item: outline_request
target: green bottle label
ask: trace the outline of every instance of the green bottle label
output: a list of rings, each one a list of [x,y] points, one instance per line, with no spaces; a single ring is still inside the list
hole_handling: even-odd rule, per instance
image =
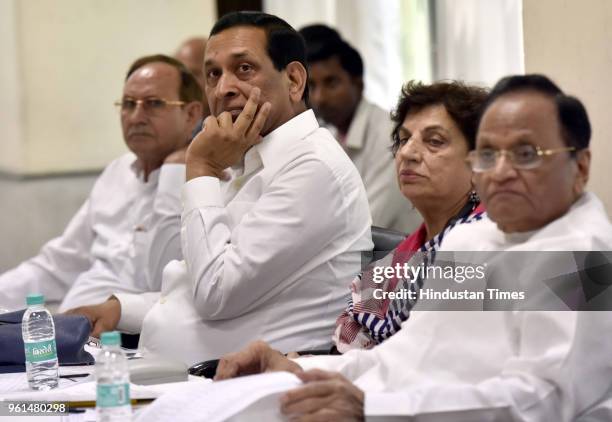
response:
[[[123,384],[97,384],[97,396],[96,403],[97,407],[105,408],[112,407],[118,407],[128,405],[130,404],[130,395],[129,386],[128,382]]]
[[[26,361],[31,363],[35,363],[57,359],[57,354],[55,338],[50,340],[48,340],[37,342],[25,342],[25,351]]]

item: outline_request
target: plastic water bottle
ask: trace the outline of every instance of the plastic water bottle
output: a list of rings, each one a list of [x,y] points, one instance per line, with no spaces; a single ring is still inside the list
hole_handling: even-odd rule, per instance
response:
[[[27,296],[26,302],[28,307],[23,316],[22,323],[22,334],[25,348],[26,364],[26,370],[29,387],[34,390],[46,390],[58,387],[59,380],[57,351],[56,347],[54,322],[50,313],[44,306],[44,296],[39,294],[32,294]]]
[[[129,371],[127,359],[120,347],[120,334],[116,331],[102,333],[101,338],[102,351],[97,356],[95,369],[97,385],[96,410],[97,408],[97,420],[102,422],[111,421],[129,421],[131,418],[131,410],[129,380]]]

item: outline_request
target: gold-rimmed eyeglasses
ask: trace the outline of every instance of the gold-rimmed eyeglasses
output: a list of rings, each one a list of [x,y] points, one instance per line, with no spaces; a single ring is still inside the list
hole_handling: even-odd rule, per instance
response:
[[[545,149],[529,144],[521,144],[509,149],[495,149],[487,147],[471,151],[468,155],[467,159],[473,171],[478,173],[487,171],[493,169],[502,155],[506,155],[514,168],[520,170],[528,170],[537,168],[542,164],[544,157],[563,152],[569,152],[576,151],[576,147],[567,147],[551,149]]]
[[[123,98],[123,99],[115,102],[114,104],[120,109],[122,113],[131,113],[136,109],[138,105],[141,105],[144,111],[149,114],[152,114],[160,112],[168,106],[182,106],[186,104],[184,101],[172,100],[168,100],[161,98],[149,98],[143,99]]]

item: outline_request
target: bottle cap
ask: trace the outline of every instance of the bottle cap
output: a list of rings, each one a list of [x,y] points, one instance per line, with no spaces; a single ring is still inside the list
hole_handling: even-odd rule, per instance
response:
[[[121,340],[120,333],[117,331],[111,331],[109,332],[103,332],[100,337],[102,346],[105,346],[120,345]]]
[[[29,294],[26,299],[26,303],[28,306],[40,304],[44,304],[44,295],[40,294]]]

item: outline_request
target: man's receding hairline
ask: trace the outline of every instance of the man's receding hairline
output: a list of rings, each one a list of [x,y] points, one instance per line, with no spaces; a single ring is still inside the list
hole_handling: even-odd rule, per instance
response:
[[[142,69],[148,67],[146,66],[151,66],[159,64],[164,65],[166,65],[161,67],[165,67],[173,69],[179,77],[180,80],[180,75],[181,73],[179,69],[175,66],[166,62],[160,60],[158,61],[153,61],[145,63],[138,67],[134,69],[133,69],[132,73],[128,76],[128,79],[132,77],[135,73],[139,72]]]
[[[128,77],[124,84],[124,88],[128,81],[133,77],[140,71],[148,66],[158,64],[167,65],[162,67],[167,67],[173,70],[175,76],[175,80],[178,84],[177,89],[178,98],[180,98],[182,81],[181,78],[181,74],[180,70],[176,67],[168,63],[161,61],[155,61],[146,63],[139,67],[133,70],[133,71]],[[158,76],[163,76],[163,72],[162,74]]]
[[[512,91],[507,92],[502,94],[497,97],[487,106],[482,115],[483,118],[492,109],[494,105],[499,103],[501,101],[499,100],[510,99],[513,97],[517,98],[526,95],[535,95],[543,99],[547,100],[553,109],[555,118],[560,129],[562,134],[563,130],[563,125],[560,118],[559,113],[558,106],[555,101],[555,95],[550,93],[543,92],[533,88],[529,87],[525,87],[525,89],[520,89]],[[526,104],[531,104],[528,100]]]
[[[540,90],[530,87],[526,87],[503,93],[496,97],[489,105],[487,109],[500,100],[512,97],[519,97],[525,95],[535,95],[545,99],[549,100],[552,106],[553,106],[557,112],[559,110],[555,101],[556,95],[551,93],[543,92]]]
[[[524,89],[520,89],[501,94],[490,103],[482,117],[487,114],[494,105],[500,100],[512,97],[519,97],[523,95],[536,95],[543,99],[547,100],[552,107],[553,111],[552,115],[553,115],[559,131],[559,135],[564,145],[569,145],[566,139],[565,139],[563,123],[559,114],[559,109],[557,103],[555,102],[556,94],[544,92],[530,87],[525,87]],[[476,139],[479,140],[478,131]],[[542,116],[542,114],[538,112],[538,116]],[[531,104],[527,100],[526,104]],[[548,113],[544,114],[548,116]]]

